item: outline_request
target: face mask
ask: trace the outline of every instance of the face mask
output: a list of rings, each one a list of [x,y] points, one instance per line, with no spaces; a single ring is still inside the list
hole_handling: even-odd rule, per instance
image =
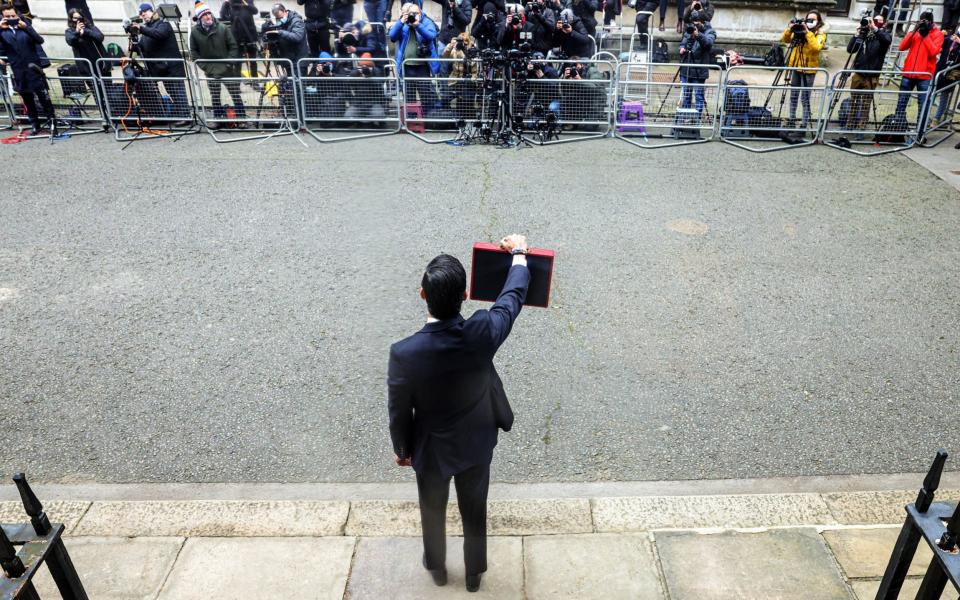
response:
[[[288,17],[285,16],[285,17],[279,19],[277,22],[278,25],[284,25],[287,21]]]
[[[806,22],[807,27],[812,29],[816,26],[817,22],[816,20],[807,19]]]

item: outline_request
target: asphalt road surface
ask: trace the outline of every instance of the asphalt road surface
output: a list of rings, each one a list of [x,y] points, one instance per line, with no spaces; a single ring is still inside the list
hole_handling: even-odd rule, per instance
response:
[[[385,376],[388,344],[420,329],[427,315],[416,291],[424,264],[440,251],[456,254],[468,265],[472,241],[493,241],[516,230],[558,253],[551,308],[525,310],[496,360],[518,419],[497,449],[493,478],[502,481],[660,480],[924,471],[937,447],[957,448],[960,365],[960,194],[901,155],[866,160],[821,146],[758,156],[719,143],[646,152],[613,140],[521,150],[425,145],[405,136],[303,148],[291,139],[217,146],[207,136],[137,143],[125,151],[107,135],[4,147],[4,193],[0,195],[0,474],[22,469],[45,482],[222,481],[393,481],[409,475],[393,466],[387,429]]]

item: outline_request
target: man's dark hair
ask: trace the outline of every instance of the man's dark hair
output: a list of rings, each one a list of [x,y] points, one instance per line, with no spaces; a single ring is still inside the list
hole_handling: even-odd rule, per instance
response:
[[[442,320],[452,318],[459,314],[466,286],[466,275],[464,267],[458,259],[445,253],[434,258],[427,266],[421,281],[421,285],[425,293],[428,310],[434,318]]]

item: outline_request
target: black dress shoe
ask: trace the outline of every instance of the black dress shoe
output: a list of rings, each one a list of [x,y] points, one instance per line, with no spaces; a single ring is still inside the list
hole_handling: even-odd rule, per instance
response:
[[[466,590],[469,592],[476,592],[479,590],[481,578],[481,573],[476,575],[466,575]]]
[[[434,581],[437,586],[445,586],[447,583],[447,572],[445,568],[437,569],[429,569],[426,564],[425,555],[422,558],[422,562],[423,566],[431,575]]]

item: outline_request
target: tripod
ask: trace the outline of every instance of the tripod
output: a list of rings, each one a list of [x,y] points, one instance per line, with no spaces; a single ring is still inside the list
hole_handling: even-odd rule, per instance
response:
[[[294,103],[294,112],[296,99],[292,92],[294,84],[292,74],[282,73],[278,78],[276,83],[278,102],[283,116],[281,124],[275,131],[257,143],[259,145],[284,133],[290,134],[295,138],[305,147],[309,147],[307,143],[300,137],[293,125],[296,115],[291,119],[288,108],[288,101],[292,99]],[[264,98],[268,85],[264,82],[257,108],[257,119],[259,119]],[[267,60],[265,71],[265,77],[270,77],[271,63]],[[289,86],[291,91],[286,90]]]
[[[516,147],[521,145],[532,146],[531,142],[523,135],[523,117],[513,117],[511,102],[511,93],[515,76],[512,66],[509,62],[501,63],[498,70],[498,59],[484,59],[481,67],[483,72],[482,77],[484,93],[482,97],[479,132],[474,132],[474,137],[479,137],[486,143],[494,142],[505,148]],[[495,105],[494,111],[488,120],[483,119]],[[499,70],[502,74],[502,79],[497,83],[496,76]],[[470,135],[463,131],[461,135]]]

